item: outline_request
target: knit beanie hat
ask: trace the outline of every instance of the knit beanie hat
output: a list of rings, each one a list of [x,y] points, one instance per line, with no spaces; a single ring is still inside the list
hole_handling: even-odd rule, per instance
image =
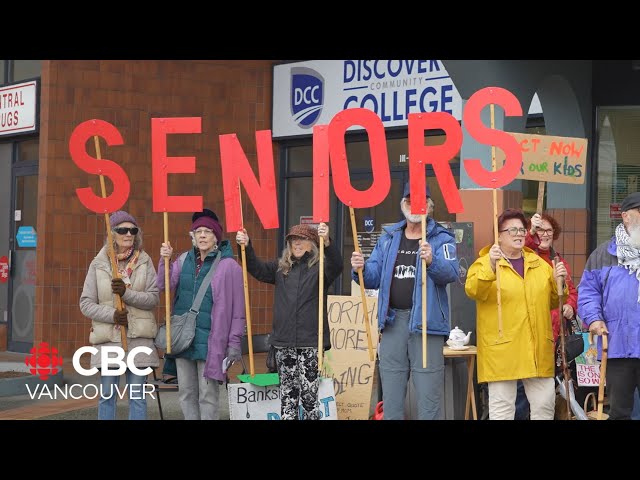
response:
[[[304,239],[309,240],[313,242],[319,247],[319,237],[317,231],[317,229],[310,225],[306,224],[293,225],[286,236],[285,241],[289,241],[293,237],[300,237]]]
[[[205,209],[201,212],[195,212],[192,216],[192,220],[191,231],[196,231],[199,227],[203,227],[211,229],[219,242],[222,240],[222,235],[223,231],[218,219],[217,215],[212,211],[208,209]]]
[[[133,224],[137,227],[138,225],[136,219],[131,215],[128,212],[121,210],[114,212],[110,215],[110,225],[112,229],[118,225],[124,222],[129,222]]]

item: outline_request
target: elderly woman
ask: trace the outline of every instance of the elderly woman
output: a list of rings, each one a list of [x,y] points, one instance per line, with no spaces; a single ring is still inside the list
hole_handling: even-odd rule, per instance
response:
[[[157,332],[157,326],[153,311],[159,301],[155,268],[149,255],[143,251],[142,231],[134,217],[125,211],[116,211],[109,217],[113,238],[113,247],[117,261],[119,278],[112,278],[112,266],[108,253],[109,247],[105,244],[90,264],[80,300],[80,308],[83,314],[93,321],[89,339],[90,343],[98,347],[98,354],[91,357],[91,367],[100,367],[103,346],[122,346],[120,328],[126,328],[128,353],[136,347],[149,347],[151,354],[137,352],[134,358],[135,369],[156,368],[160,363],[154,344],[154,338]],[[129,420],[143,420],[147,418],[147,404],[143,386],[147,378],[128,369],[121,375],[108,375],[109,371],[101,373],[101,393],[98,406],[98,420],[114,420],[116,416],[116,401],[119,393],[116,387],[121,377],[125,376],[129,399]],[[113,295],[119,295],[124,303],[124,311],[117,310]]]
[[[223,230],[216,214],[208,209],[193,214],[190,232],[193,247],[179,256],[170,266],[170,289],[176,293],[172,314],[180,315],[190,310],[194,299],[209,271],[214,268],[208,288],[200,306],[196,321],[196,331],[192,344],[184,351],[174,357],[179,385],[179,399],[184,418],[188,420],[219,420],[219,387],[227,378],[222,369],[223,360],[227,358],[232,362],[241,359],[240,345],[245,325],[245,310],[242,271],[235,259],[229,241],[222,238]],[[161,291],[165,290],[164,258],[171,258],[174,250],[169,243],[163,243],[160,250],[157,283]]]
[[[563,312],[563,317],[567,320],[574,319],[577,308],[578,292],[572,280],[569,267],[566,261],[553,249],[553,242],[558,239],[562,230],[556,219],[546,213],[539,214],[535,213],[530,220],[530,227],[527,233],[525,245],[530,248],[551,266],[556,254],[564,264],[567,271],[567,276],[565,279],[568,289],[568,296],[564,299]],[[560,320],[557,305],[554,305],[551,311],[551,316],[554,338],[556,341],[560,331]]]
[[[237,244],[246,246],[247,271],[259,281],[275,285],[272,344],[276,349],[276,363],[280,381],[281,420],[298,420],[301,406],[302,419],[316,420],[320,418],[318,393],[319,387],[318,360],[319,252],[319,236],[323,236],[325,247],[324,284],[325,290],[323,300],[326,304],[326,291],[342,271],[343,263],[339,249],[330,241],[328,225],[320,223],[317,230],[311,226],[303,224],[292,226],[286,237],[286,244],[280,259],[264,262],[258,259],[249,240],[246,230],[238,231],[236,237]],[[323,328],[324,350],[331,349],[327,314],[324,308]]]
[[[559,262],[554,269],[531,250],[525,246],[526,220],[520,209],[506,209],[498,219],[498,244],[484,247],[479,253],[479,257],[469,268],[465,288],[467,295],[476,301],[477,312],[478,366],[478,382],[488,382],[489,400],[489,417],[493,420],[514,419],[517,381],[522,378],[531,407],[531,419],[553,419],[555,407],[554,360],[554,342],[549,313],[551,306],[558,303],[557,277],[564,277],[568,274],[563,263]],[[498,314],[496,273],[499,269],[502,322],[500,330]]]

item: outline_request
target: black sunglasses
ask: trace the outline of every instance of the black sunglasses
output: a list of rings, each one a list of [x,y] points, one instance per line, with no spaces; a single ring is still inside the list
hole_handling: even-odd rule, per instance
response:
[[[127,228],[129,227],[118,227],[113,229],[113,231],[121,235],[126,235],[128,231],[129,232],[133,235],[137,235],[138,231],[139,233],[139,228],[137,227]]]

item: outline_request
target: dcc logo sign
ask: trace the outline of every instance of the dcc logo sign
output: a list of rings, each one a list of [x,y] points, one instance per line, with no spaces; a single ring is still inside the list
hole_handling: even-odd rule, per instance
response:
[[[310,128],[318,121],[323,107],[324,97],[324,79],[319,73],[311,69],[303,67],[293,67],[291,70],[291,113],[294,120],[301,128]]]

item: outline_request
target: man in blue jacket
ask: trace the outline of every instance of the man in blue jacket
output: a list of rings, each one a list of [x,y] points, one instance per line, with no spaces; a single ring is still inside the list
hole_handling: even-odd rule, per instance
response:
[[[445,286],[459,278],[459,265],[457,260],[454,235],[432,219],[433,205],[428,186],[426,190],[428,209],[426,243],[421,242],[421,216],[410,214],[411,202],[408,181],[400,205],[406,220],[385,228],[366,264],[361,253],[354,252],[351,259],[353,279],[358,282],[357,269],[364,266],[363,278],[366,289],[379,289],[378,300],[378,315],[379,329],[382,333],[379,350],[380,369],[383,393],[384,420],[403,420],[408,378],[411,371],[417,402],[417,415],[420,420],[442,419],[441,408],[444,386],[444,369],[443,344],[450,331],[448,298]],[[422,368],[422,258],[427,262],[427,368]]]
[[[578,290],[578,314],[589,327],[589,331],[596,335],[608,334],[608,363],[606,373],[606,383],[610,407],[609,418],[613,420],[630,420],[634,399],[634,391],[640,387],[640,293],[638,276],[640,278],[640,191],[626,196],[621,205],[622,222],[617,227],[613,238],[601,244],[588,258]],[[601,358],[601,345],[599,341],[597,358]]]

